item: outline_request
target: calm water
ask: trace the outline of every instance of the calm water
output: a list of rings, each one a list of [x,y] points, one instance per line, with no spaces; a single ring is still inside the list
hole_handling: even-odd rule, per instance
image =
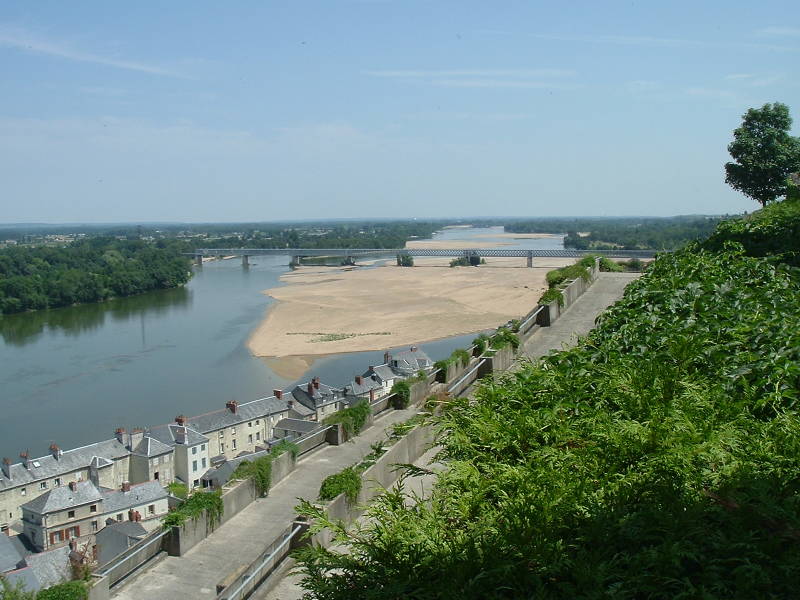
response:
[[[116,427],[150,426],[170,422],[179,413],[196,414],[223,407],[228,399],[244,401],[266,396],[276,387],[285,388],[294,382],[277,377],[261,360],[250,356],[244,342],[263,317],[271,299],[259,292],[280,285],[279,276],[287,270],[288,257],[257,257],[248,269],[242,269],[239,259],[206,263],[184,288],[161,291],[105,303],[0,317],[0,456],[14,457],[27,448],[36,456],[45,454],[51,441],[66,449],[110,437]],[[314,373],[331,385],[341,385],[371,364],[381,363],[383,351],[340,355],[319,360],[301,380]],[[483,229],[449,229],[435,235],[436,239],[513,242],[517,248],[562,248],[561,239],[521,240],[476,238],[503,232],[501,228]],[[473,334],[421,345],[435,361],[473,339]]]

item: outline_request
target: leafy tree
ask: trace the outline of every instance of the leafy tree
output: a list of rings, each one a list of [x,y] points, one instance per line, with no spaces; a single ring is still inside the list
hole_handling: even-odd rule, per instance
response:
[[[787,176],[800,168],[800,140],[789,134],[792,123],[788,106],[778,102],[771,104],[765,104],[761,109],[749,109],[743,117],[742,125],[734,131],[734,140],[727,148],[735,162],[725,163],[726,181],[730,186],[764,205],[787,193]]]

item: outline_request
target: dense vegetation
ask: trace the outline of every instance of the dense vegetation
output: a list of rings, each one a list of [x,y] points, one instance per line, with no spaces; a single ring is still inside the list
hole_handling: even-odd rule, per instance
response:
[[[42,589],[37,592],[26,590],[24,586],[19,582],[16,586],[12,586],[0,575],[0,600],[87,600],[89,592],[86,584],[83,580],[70,581],[55,585],[48,588]]]
[[[496,383],[482,385],[475,400],[454,399],[439,419],[443,459],[450,467],[438,476],[433,496],[426,503],[400,491],[389,491],[371,506],[366,524],[350,536],[338,530],[338,541],[346,541],[347,553],[307,547],[300,555],[305,585],[314,598],[735,598],[795,598],[800,570],[800,418],[800,271],[783,261],[796,256],[797,236],[773,244],[767,252],[759,238],[764,231],[782,231],[800,212],[798,203],[763,213],[756,219],[722,226],[707,248],[697,244],[658,258],[644,277],[629,286],[623,299],[606,312],[586,341],[572,350],[552,354]],[[725,243],[723,238],[732,230],[738,241]]]
[[[241,461],[240,463],[232,474],[231,479],[236,479],[249,480],[253,482],[259,495],[264,497],[268,494],[272,481],[272,465],[273,461],[285,453],[289,452],[296,459],[299,449],[297,445],[287,440],[282,440],[272,448],[269,452],[251,461],[245,460]]]
[[[184,284],[189,279],[189,263],[175,244],[150,244],[137,240],[119,240],[112,238],[99,237],[80,240],[64,247],[34,246],[14,246],[0,250],[0,313],[10,313],[101,301],[114,297],[130,296],[155,289],[171,288]]]
[[[364,426],[370,413],[369,401],[362,400],[346,408],[342,409],[335,413],[324,419],[323,423],[328,425],[337,424],[342,424],[345,432],[348,438],[358,435]]]
[[[224,509],[223,503],[220,490],[209,492],[197,490],[193,493],[178,507],[167,514],[162,521],[162,527],[167,530],[172,528],[181,526],[188,520],[197,518],[202,515],[206,516],[209,526],[213,527],[220,522]]]

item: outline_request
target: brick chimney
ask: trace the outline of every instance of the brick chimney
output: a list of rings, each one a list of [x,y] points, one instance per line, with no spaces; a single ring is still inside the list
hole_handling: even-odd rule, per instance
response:
[[[370,403],[374,402],[375,399],[374,388],[369,390],[369,399]]]
[[[358,385],[362,385],[362,380],[363,382],[362,376],[358,375],[356,376],[355,377],[355,383]]]
[[[2,461],[2,472],[8,480],[12,480],[11,469],[11,463],[10,459],[6,457]]]
[[[374,365],[370,365],[368,368],[368,371],[374,371],[375,367]]]
[[[390,362],[391,358],[391,356],[389,352],[385,352],[384,355],[384,363],[387,364]]]
[[[415,346],[411,346],[410,349],[411,352],[416,352],[418,348]]]
[[[130,434],[130,444],[129,449],[132,450],[139,445],[143,439],[144,435],[144,430],[140,428],[134,428]]]
[[[126,493],[131,491],[131,485],[129,481],[124,481],[121,487],[121,491]]]
[[[236,414],[238,409],[238,402],[234,400],[231,400],[226,403],[226,409],[230,410],[231,413]]]
[[[182,425],[182,426],[186,424],[187,418],[185,415],[179,415],[175,417],[175,421],[178,425]]]
[[[282,394],[283,394],[282,390],[276,389],[274,389],[273,392],[274,396],[278,399],[280,400],[282,398]]]
[[[125,435],[126,431],[125,429],[120,427],[115,430],[115,437],[119,443],[124,444],[125,442]]]
[[[287,399],[287,407],[290,409],[292,409],[294,405],[294,401],[293,399],[289,399],[288,401]]]
[[[175,429],[175,442],[178,444],[185,445],[187,442],[187,428],[183,425],[180,426]]]
[[[20,457],[24,466],[26,469],[30,469],[29,450],[20,453]]]
[[[309,396],[313,396],[314,392],[314,389],[312,381],[309,381],[307,385],[307,392]]]
[[[70,481],[69,484],[69,488],[72,492],[76,492],[77,490],[77,482],[75,481]]]
[[[320,381],[319,377],[314,377],[313,380],[313,384],[315,389],[319,389],[320,385]]]
[[[54,458],[57,460],[63,455],[63,451],[59,448],[59,446],[52,442],[49,448],[49,449]]]

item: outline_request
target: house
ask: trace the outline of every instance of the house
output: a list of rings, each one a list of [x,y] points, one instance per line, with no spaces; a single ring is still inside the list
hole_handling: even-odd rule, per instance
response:
[[[376,366],[370,366],[362,377],[371,379],[377,382],[381,387],[381,391],[379,394],[376,392],[377,397],[381,397],[390,393],[395,381],[402,378],[387,364]]]
[[[386,364],[396,373],[405,377],[416,375],[421,371],[430,372],[433,368],[433,363],[429,357],[422,350],[415,346],[411,346],[408,350],[393,354],[385,353],[384,358]]]
[[[291,393],[292,397],[296,402],[293,406],[296,412],[301,405],[312,412],[306,417],[301,416],[298,418],[308,418],[320,422],[326,417],[336,412],[342,408],[345,401],[345,394],[343,390],[321,383],[319,377],[315,377],[303,386],[296,386]]]
[[[54,489],[23,505],[23,534],[38,552],[61,546],[73,540],[82,541],[93,544],[93,536],[105,525],[108,518],[118,521],[128,520],[140,522],[145,529],[154,529],[159,525],[160,519],[168,512],[167,493],[158,481],[154,481],[132,485],[126,482],[118,489],[101,488],[93,481],[72,481],[67,485]]]
[[[200,483],[200,478],[210,465],[209,448],[209,437],[201,434],[187,425],[188,418],[180,414],[172,424],[154,428],[149,432],[158,442],[170,448],[172,452],[172,459],[175,479],[184,483],[190,487],[197,487]]]
[[[358,375],[349,383],[345,387],[345,395],[353,399],[358,398],[362,398],[367,399],[371,402],[383,395],[383,386],[375,378]]]
[[[0,574],[12,586],[22,585],[26,591],[35,592],[45,588],[50,587],[71,579],[72,575],[70,556],[72,550],[68,545],[52,550],[36,554],[29,554],[23,557],[17,569]],[[0,542],[6,536],[0,535]]]

